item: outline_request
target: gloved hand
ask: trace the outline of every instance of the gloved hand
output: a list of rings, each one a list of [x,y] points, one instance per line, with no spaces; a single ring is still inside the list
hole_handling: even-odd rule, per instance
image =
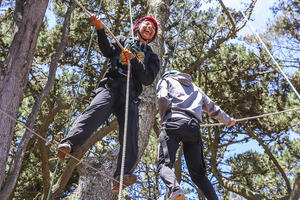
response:
[[[98,16],[94,15],[93,15],[90,17],[91,21],[98,31],[99,30],[104,28],[104,26],[102,22]]]
[[[130,50],[126,49],[122,52],[124,52],[124,55],[127,60],[132,60],[134,57],[134,55]]]
[[[231,127],[235,125],[236,124],[236,120],[234,119],[232,119],[231,123],[228,125]]]

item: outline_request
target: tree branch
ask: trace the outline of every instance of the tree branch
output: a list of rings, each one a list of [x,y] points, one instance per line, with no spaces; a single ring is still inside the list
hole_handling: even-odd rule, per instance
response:
[[[273,162],[276,167],[279,171],[286,183],[286,185],[288,193],[291,193],[291,186],[289,180],[286,175],[284,171],[270,150],[258,136],[248,127],[246,127],[246,130],[250,133],[248,134],[252,137],[264,148],[265,152],[270,158]]]
[[[32,129],[36,120],[41,107],[42,103],[45,98],[49,93],[54,83],[56,71],[59,59],[65,47],[69,31],[70,21],[71,14],[75,7],[75,2],[69,8],[65,17],[64,26],[61,42],[57,50],[55,55],[52,59],[50,64],[48,81],[47,81],[46,85],[41,93],[37,96],[31,112],[26,122],[26,126]],[[3,189],[0,194],[1,199],[7,199],[8,195],[12,193],[15,187],[21,169],[22,163],[27,146],[32,136],[32,135],[29,131],[25,131],[25,132],[22,138],[16,154],[16,157],[13,164],[11,173],[8,176],[7,181]]]

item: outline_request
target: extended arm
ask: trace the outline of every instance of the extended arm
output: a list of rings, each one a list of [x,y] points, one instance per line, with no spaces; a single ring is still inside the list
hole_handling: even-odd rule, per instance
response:
[[[207,112],[209,116],[214,118],[218,120],[218,121],[227,125],[232,126],[234,125],[236,121],[223,111],[219,106],[215,105],[215,103],[200,89],[199,89],[203,96],[203,111]]]

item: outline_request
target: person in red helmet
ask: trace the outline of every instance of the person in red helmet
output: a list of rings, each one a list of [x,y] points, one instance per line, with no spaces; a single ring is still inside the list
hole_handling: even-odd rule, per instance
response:
[[[140,101],[139,96],[142,91],[142,85],[147,86],[152,84],[158,73],[160,68],[160,62],[158,57],[152,50],[148,44],[154,40],[158,31],[158,25],[155,19],[148,17],[141,18],[134,26],[134,40],[121,36],[116,37],[125,50],[123,52],[114,40],[109,40],[105,32],[103,22],[96,16],[90,16],[91,21],[97,30],[99,48],[103,55],[109,59],[109,67],[94,93],[94,98],[90,104],[76,121],[65,138],[61,142],[58,147],[57,157],[61,160],[65,159],[66,154],[71,153],[75,147],[81,146],[92,134],[95,130],[107,120],[110,114],[114,114],[117,118],[119,125],[119,138],[120,148],[116,171],[113,176],[117,180],[119,179],[121,168],[122,150],[124,130],[125,106],[126,89],[128,60],[131,64],[131,71],[129,89],[128,126],[124,175],[124,185],[128,186],[134,183],[137,179],[133,172],[136,165],[138,152],[138,141],[139,121],[138,106]],[[120,184],[116,181],[112,181],[112,192],[118,192]]]
[[[136,23],[133,29],[134,29],[134,35],[138,35],[139,39],[144,42],[148,44],[154,40],[157,34],[158,29],[158,25],[155,19],[151,17],[143,17]],[[151,29],[151,33],[150,35],[150,31]]]

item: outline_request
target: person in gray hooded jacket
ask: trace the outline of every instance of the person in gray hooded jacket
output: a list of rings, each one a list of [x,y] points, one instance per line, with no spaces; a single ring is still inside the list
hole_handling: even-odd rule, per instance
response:
[[[182,142],[184,154],[187,166],[192,180],[199,188],[209,200],[214,200],[218,199],[215,191],[212,185],[206,176],[206,172],[203,155],[200,125],[199,125],[202,121],[202,111],[207,112],[209,116],[214,118],[223,123],[230,126],[234,126],[236,121],[229,116],[206,95],[200,88],[193,84],[190,75],[173,70],[164,74],[157,85],[158,108],[160,115],[162,126],[161,132],[159,138],[159,161],[158,166],[159,174],[166,186],[167,190],[166,195],[166,199],[175,200],[183,200],[185,199],[183,190],[180,187],[172,170],[175,160],[180,141]]]

